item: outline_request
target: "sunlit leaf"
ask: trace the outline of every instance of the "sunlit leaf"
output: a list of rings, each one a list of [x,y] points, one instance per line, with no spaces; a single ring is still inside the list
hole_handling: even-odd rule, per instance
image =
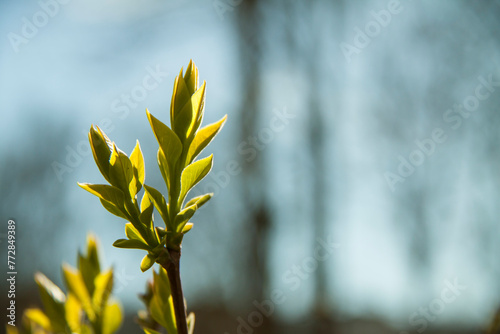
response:
[[[127,212],[125,208],[125,198],[123,192],[119,188],[109,185],[94,184],[84,183],[78,183],[79,186],[87,191],[103,200],[108,202],[114,205],[125,214]]]
[[[194,204],[196,204],[199,209],[202,206],[212,198],[213,194],[214,193],[208,193],[200,196],[198,196],[193,198],[186,203],[185,208],[186,208]]]
[[[93,155],[95,161],[101,173],[109,183],[110,180],[109,175],[109,159],[111,154],[110,145],[111,147],[111,142],[108,137],[104,134],[98,126],[92,125],[89,132],[89,140]]]
[[[122,239],[117,239],[113,244],[113,246],[118,248],[137,249],[141,249],[149,251],[152,248],[145,243],[138,240]]]
[[[179,204],[182,204],[188,192],[199,182],[208,174],[212,167],[213,161],[213,155],[210,156],[195,162],[186,167],[182,173],[181,178],[181,190],[179,198]]]
[[[186,223],[182,229],[181,231],[184,235],[185,234],[191,230],[193,226],[193,223]]]
[[[169,220],[168,217],[168,209],[167,204],[164,197],[163,196],[159,191],[152,187],[145,185],[144,186],[145,190],[148,195],[150,199],[153,203],[158,212],[166,224],[168,225]]]
[[[164,268],[160,267],[159,273],[153,272],[153,296],[150,302],[151,316],[152,314],[153,319],[166,328],[168,333],[177,333],[175,314],[169,281],[167,274]]]
[[[144,160],[142,152],[140,146],[138,139],[136,145],[130,156],[130,160],[133,168],[133,172],[134,176],[133,180],[129,186],[129,190],[132,197],[136,195],[139,190],[141,189],[145,179],[145,171]]]
[[[170,189],[170,175],[168,163],[164,153],[162,149],[160,147],[158,150],[157,157],[158,165],[163,178],[166,185],[167,185],[167,189]]]
[[[111,293],[113,285],[113,272],[111,269],[101,273],[95,278],[95,289],[94,293],[92,297],[92,302],[96,310],[100,313],[103,311],[106,304]]]
[[[206,82],[204,82],[200,88],[196,91],[184,105],[180,111],[176,115],[172,127],[175,132],[180,137],[181,141],[185,138],[187,138],[196,131],[195,125],[197,125],[198,116],[202,111],[203,106],[204,107]]]
[[[194,138],[189,147],[187,158],[187,162],[191,163],[213,139],[223,127],[227,118],[226,114],[222,119],[217,122],[208,125],[200,129],[196,134]]]
[[[68,326],[65,320],[65,310],[64,305],[66,301],[66,298],[62,291],[51,281],[44,275],[39,272],[35,274],[35,280],[38,286],[45,313],[50,320],[52,329],[57,332],[65,332],[68,330]]]
[[[76,333],[80,331],[82,318],[82,309],[81,304],[73,294],[69,294],[66,301],[65,306],[65,317],[68,324],[72,332]]]
[[[176,227],[176,231],[178,232],[182,231],[182,230],[184,226],[187,222],[195,213],[198,208],[196,204],[194,204],[190,206],[181,211],[176,217],[174,223]]]
[[[42,310],[34,308],[29,308],[31,309],[27,309],[24,313],[24,317],[25,317],[30,321],[34,322],[37,326],[39,326],[45,330],[47,331],[51,331],[51,324],[50,320],[47,316]]]
[[[157,119],[147,111],[147,115],[156,138],[158,142],[160,147],[164,153],[169,165],[170,170],[171,170],[179,158],[182,152],[182,144],[180,140],[176,134],[167,126],[163,123]]]
[[[117,303],[110,303],[105,307],[104,312],[103,330],[102,333],[105,334],[111,334],[117,331],[120,327],[123,318],[123,314],[120,305]]]
[[[84,310],[91,321],[94,321],[95,317],[94,311],[92,307],[91,297],[88,291],[82,276],[79,271],[64,263],[62,268],[64,280],[69,292],[74,295],[81,305]]]
[[[150,254],[147,254],[142,260],[141,262],[140,269],[144,272],[151,268],[154,264],[156,260],[156,257]]]
[[[132,198],[138,190],[136,189],[132,189],[136,192],[132,194],[130,192],[130,185],[132,181],[134,176],[134,172],[131,161],[127,155],[116,147],[113,143],[113,149],[109,160],[110,166],[109,171],[110,183],[114,186],[122,190],[124,194],[128,195],[129,193]]]

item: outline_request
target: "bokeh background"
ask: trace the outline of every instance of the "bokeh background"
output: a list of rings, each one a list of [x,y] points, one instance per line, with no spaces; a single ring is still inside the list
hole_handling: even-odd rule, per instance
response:
[[[155,160],[157,144],[147,122],[145,108],[167,123],[174,77],[193,58],[207,84],[206,124],[229,114],[226,126],[207,151],[215,154],[214,170],[197,188],[216,194],[194,219],[195,227],[184,239],[182,277],[189,310],[197,312],[196,333],[479,333],[486,328],[500,305],[500,114],[500,1],[408,0],[325,1],[225,0],[76,0],[0,1],[0,98],[2,130],[0,134],[1,253],[6,255],[6,227],[9,217],[17,222],[18,303],[22,308],[39,304],[33,274],[40,270],[60,286],[60,262],[75,264],[77,250],[84,248],[87,231],[98,235],[106,264],[116,269],[115,295],[122,301],[128,320],[119,333],[138,333],[132,317],[142,306],[137,297],[151,273],[142,274],[138,268],[143,251],[113,249],[112,242],[124,235],[124,222],[105,211],[97,199],[78,187],[76,181],[98,183],[103,181],[90,153],[86,135],[91,124],[99,124],[123,151],[130,152],[139,138],[146,160],[146,183],[165,189]],[[255,327],[259,305],[280,291],[282,302],[273,304],[273,312]]]

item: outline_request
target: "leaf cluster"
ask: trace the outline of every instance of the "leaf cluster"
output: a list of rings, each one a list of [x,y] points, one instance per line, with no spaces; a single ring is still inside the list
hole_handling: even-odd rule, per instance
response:
[[[165,254],[167,250],[180,250],[183,237],[193,226],[190,220],[198,209],[213,196],[209,193],[193,198],[186,202],[186,198],[190,190],[208,174],[212,167],[213,161],[212,155],[202,159],[196,160],[199,155],[222,128],[226,120],[226,116],[219,121],[201,128],[204,112],[206,82],[199,86],[198,79],[198,69],[191,60],[184,74],[181,70],[175,81],[170,110],[170,128],[146,110],[148,119],[159,146],[157,154],[157,162],[168,191],[167,200],[161,192],[145,183],[145,167],[143,155],[138,141],[129,157],[96,126],[92,126],[89,133],[89,139],[95,161],[101,173],[110,184],[100,184],[78,183],[81,187],[99,198],[103,207],[111,213],[126,220],[125,231],[126,238],[115,240],[114,247],[140,249],[148,251],[141,263],[141,270],[146,271]],[[153,214],[154,207],[163,221],[165,226],[155,226]],[[138,193],[143,188],[144,193],[139,204]]]
[[[78,269],[63,263],[62,270],[64,280],[67,290],[67,295],[42,273],[35,273],[35,280],[38,286],[44,310],[36,308],[27,309],[23,316],[23,328],[7,326],[7,334],[23,334],[34,333],[38,334],[61,333],[96,334],[111,334],[117,331],[122,321],[122,312],[120,304],[110,298],[113,285],[113,269],[101,271],[96,239],[90,234],[87,241],[87,255],[78,253]]]

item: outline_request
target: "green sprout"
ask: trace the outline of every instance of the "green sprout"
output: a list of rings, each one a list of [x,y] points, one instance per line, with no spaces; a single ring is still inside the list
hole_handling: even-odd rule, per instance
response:
[[[217,122],[200,128],[203,119],[205,102],[205,82],[199,87],[197,68],[191,60],[184,74],[182,70],[175,80],[171,102],[170,115],[171,128],[167,126],[146,110],[148,119],[159,145],[157,160],[159,168],[168,190],[167,199],[156,189],[145,184],[145,165],[143,156],[138,140],[129,157],[115,145],[98,126],[90,126],[89,139],[95,161],[101,173],[110,184],[98,184],[78,183],[82,188],[99,197],[104,208],[113,214],[126,220],[125,231],[126,238],[116,240],[113,245],[119,248],[141,249],[147,252],[140,265],[142,272],[146,271],[156,263],[160,264],[167,273],[171,294],[162,297],[172,298],[175,317],[174,325],[169,328],[168,334],[178,333],[187,334],[188,328],[179,270],[182,240],[185,234],[191,230],[193,224],[190,220],[198,209],[206,203],[214,194],[209,193],[186,200],[189,191],[210,172],[213,162],[213,155],[198,160],[196,159],[222,128],[226,120],[226,116]],[[165,226],[155,226],[153,219],[154,207],[163,221]],[[138,193],[143,187],[144,193],[139,204]]]

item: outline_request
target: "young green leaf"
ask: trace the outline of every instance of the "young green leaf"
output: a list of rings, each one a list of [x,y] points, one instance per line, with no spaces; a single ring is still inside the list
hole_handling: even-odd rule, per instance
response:
[[[167,189],[170,189],[170,174],[169,169],[168,162],[162,149],[160,147],[158,150],[157,157],[158,165],[163,178],[165,183],[167,187]]]
[[[148,110],[146,110],[149,121],[159,145],[163,152],[168,162],[169,169],[171,170],[179,158],[182,152],[182,143],[178,137],[170,128],[150,114]]]
[[[214,193],[208,193],[200,196],[198,196],[193,198],[186,203],[185,208],[186,208],[194,204],[196,204],[199,209],[202,206],[212,198],[213,194]]]
[[[113,272],[111,269],[101,273],[95,278],[95,289],[94,293],[92,297],[92,302],[94,307],[98,313],[102,313],[107,303],[112,290],[113,284]]]
[[[109,160],[111,153],[110,147],[112,147],[111,141],[109,139],[101,130],[98,126],[92,125],[89,132],[89,140],[93,155],[95,161],[101,173],[109,183],[110,180],[109,175]]]
[[[183,228],[182,227],[181,233],[185,234],[191,230],[193,226],[193,223],[186,223]]]
[[[151,250],[151,247],[144,243],[138,240],[122,239],[117,239],[113,244],[113,246],[118,248],[135,249],[142,249],[147,251]]]
[[[144,183],[145,179],[145,171],[144,160],[142,152],[140,146],[138,139],[136,145],[130,156],[130,160],[133,168],[134,178],[129,187],[130,193],[135,195],[142,187]]]
[[[181,190],[179,198],[179,205],[183,205],[182,204],[188,192],[199,182],[205,177],[212,168],[213,160],[213,155],[210,155],[209,157],[199,160],[187,166],[182,173],[181,178]]]
[[[66,298],[63,292],[51,281],[47,277],[41,273],[35,273],[35,280],[38,286],[45,312],[51,323],[51,326],[55,332],[67,332],[69,329],[65,319],[65,310],[64,305],[66,301]]]
[[[103,325],[103,329],[102,334],[111,334],[115,332],[119,329],[122,322],[123,316],[121,308],[118,303],[108,303],[104,310]]]
[[[110,183],[114,186],[122,190],[124,194],[128,195],[132,198],[134,197],[138,190],[135,185],[135,183],[131,184],[134,176],[134,172],[131,161],[127,155],[123,152],[117,148],[115,144],[113,144],[113,150],[110,157],[110,167],[109,171]]]
[[[95,313],[92,307],[91,298],[84,281],[82,276],[79,271],[64,263],[62,269],[63,271],[63,275],[66,287],[67,287],[69,292],[75,296],[78,301],[82,306],[90,321],[95,321]]]
[[[203,150],[213,139],[220,131],[223,127],[227,118],[226,114],[222,119],[217,122],[208,125],[200,129],[196,134],[192,142],[189,147],[187,155],[187,163],[191,163]]]
[[[173,303],[170,286],[166,272],[164,268],[160,267],[159,273],[153,272],[153,296],[150,302],[150,308],[153,319],[166,329],[169,334],[172,333],[177,334],[177,329]]]
[[[188,138],[197,130],[196,126],[197,125],[198,116],[202,113],[204,105],[205,97],[205,93],[206,83],[204,82],[200,88],[196,91],[184,105],[181,110],[177,114],[172,127],[182,141],[186,138]]]
[[[123,192],[118,188],[114,186],[106,185],[95,184],[83,183],[78,183],[79,186],[87,191],[103,200],[108,202],[113,205],[124,214],[128,212],[125,208],[125,198]]]
[[[51,327],[51,323],[49,318],[40,309],[32,308],[31,309],[27,309],[24,313],[24,317],[25,317],[46,331],[49,332],[53,331]]]
[[[183,228],[187,222],[195,213],[198,208],[196,204],[194,204],[190,206],[181,211],[176,217],[174,223],[177,232],[181,232]]]
[[[145,190],[149,197],[149,198],[152,202],[167,226],[168,226],[169,221],[168,216],[168,207],[166,203],[165,199],[161,193],[159,191],[152,187],[145,185],[144,186]]]
[[[140,269],[141,267],[141,271],[145,272],[153,266],[156,260],[156,257],[153,255],[148,253],[143,259],[142,258]]]

